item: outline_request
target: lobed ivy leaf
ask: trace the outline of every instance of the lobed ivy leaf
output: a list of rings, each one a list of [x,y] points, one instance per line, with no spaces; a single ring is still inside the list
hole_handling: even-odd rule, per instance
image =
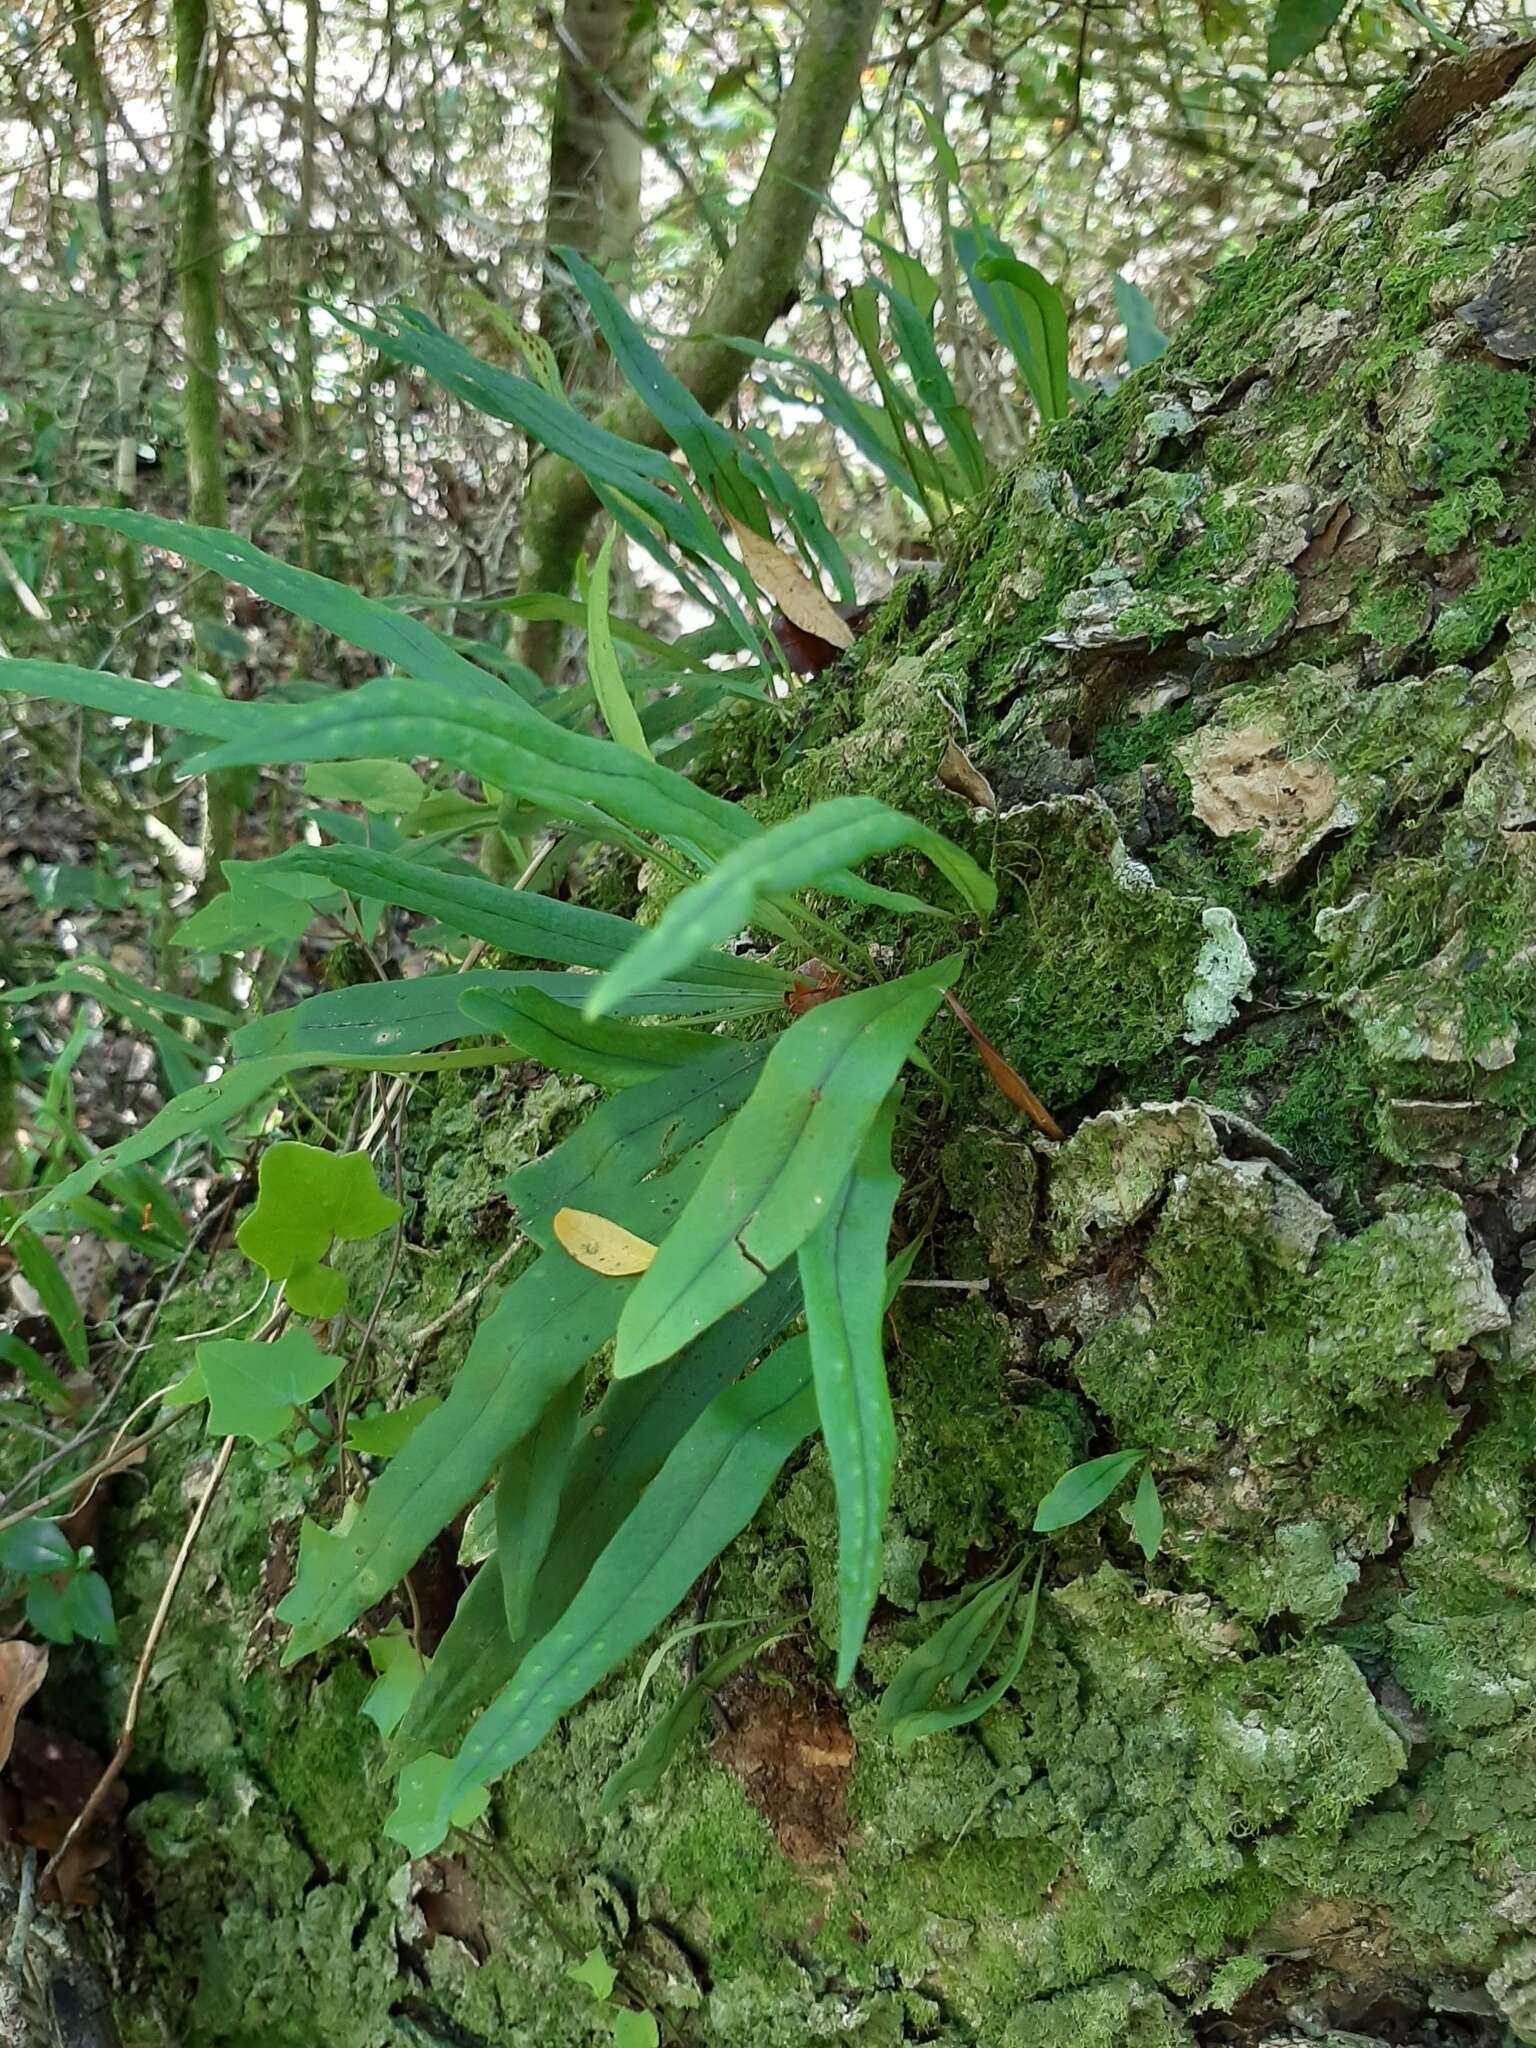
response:
[[[347,1277],[322,1264],[334,1242],[360,1242],[390,1228],[403,1214],[400,1203],[382,1194],[370,1158],[364,1153],[336,1153],[296,1141],[282,1141],[268,1148],[259,1163],[257,1202],[235,1235],[238,1248],[274,1281],[283,1285],[286,1302],[301,1316],[328,1316],[339,1312],[347,1297]]]
[[[1079,1522],[1105,1502],[1120,1484],[1148,1456],[1144,1450],[1136,1449],[1110,1453],[1070,1469],[1052,1488],[1038,1509],[1032,1527],[1038,1533],[1052,1532]]]
[[[369,1638],[365,1647],[377,1677],[358,1709],[386,1739],[393,1735],[407,1711],[413,1696],[425,1675],[427,1663],[399,1623],[383,1633]]]
[[[613,1367],[618,1378],[645,1371],[670,1356],[758,1289],[771,1271],[796,1251],[831,1209],[912,1047],[961,963],[953,956],[916,974],[823,1004],[795,1021],[775,1042],[751,1098],[734,1118],[698,1188],[640,1279],[620,1318]]]
[[[260,1444],[281,1436],[299,1410],[334,1383],[343,1361],[322,1351],[306,1329],[293,1327],[269,1341],[226,1339],[206,1340],[197,1347],[195,1368],[177,1391],[180,1399],[208,1398],[208,1430],[211,1435],[247,1437]]]
[[[364,1455],[385,1459],[398,1455],[419,1425],[442,1404],[442,1397],[435,1394],[424,1394],[398,1408],[370,1416],[355,1417],[349,1422],[346,1439],[348,1447]]]
[[[901,1180],[891,1165],[891,1142],[898,1097],[894,1089],[870,1130],[853,1171],[824,1220],[800,1247],[798,1258],[821,1427],[833,1479],[838,1519],[838,1686],[851,1680],[880,1585],[884,1529],[896,1452],[896,1430],[886,1378],[882,1339],[887,1283],[886,1251]]]
[[[456,1794],[447,1791],[453,1768],[449,1758],[429,1753],[418,1759],[400,1779],[396,1803],[385,1825],[386,1835],[404,1845],[413,1859],[425,1855],[442,1843],[450,1827],[469,1827],[484,1814],[489,1804],[489,1791],[476,1785]]]
[[[369,811],[393,816],[416,811],[427,792],[422,778],[406,762],[382,759],[364,759],[347,762],[309,765],[304,776],[304,793],[316,799],[355,803]]]

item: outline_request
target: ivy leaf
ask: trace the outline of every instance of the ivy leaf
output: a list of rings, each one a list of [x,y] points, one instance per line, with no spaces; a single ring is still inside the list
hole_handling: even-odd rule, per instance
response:
[[[612,2017],[613,2040],[616,2048],[658,2048],[659,2040],[658,2022],[651,2013],[615,2007]]]
[[[405,762],[365,758],[351,762],[313,763],[305,768],[304,793],[315,798],[356,803],[368,811],[389,814],[413,813],[425,795],[425,786],[418,774]]]
[[[395,1456],[405,1447],[419,1424],[442,1404],[442,1396],[427,1393],[397,1409],[376,1415],[357,1417],[349,1423],[347,1438],[348,1447],[363,1454],[383,1459]]]
[[[1132,1505],[1130,1515],[1133,1536],[1148,1562],[1156,1556],[1161,1546],[1165,1523],[1164,1513],[1156,1485],[1149,1467],[1144,1467]]]
[[[1033,1525],[1037,1533],[1052,1532],[1079,1522],[1101,1505],[1148,1454],[1143,1449],[1119,1451],[1091,1460],[1070,1470],[1056,1483],[1038,1509]]]
[[[426,1855],[443,1841],[447,1827],[468,1827],[486,1811],[490,1794],[484,1786],[473,1786],[452,1800],[445,1817],[442,1812],[444,1790],[453,1767],[448,1757],[428,1752],[406,1767],[398,1782],[396,1803],[385,1824],[385,1833],[406,1848],[413,1858]]]
[[[371,1160],[363,1153],[339,1154],[295,1141],[283,1141],[267,1149],[258,1168],[258,1201],[236,1235],[237,1246],[274,1281],[285,1283],[288,1303],[300,1315],[329,1316],[345,1305],[346,1277],[320,1265],[334,1241],[361,1241],[391,1227],[402,1213],[401,1205],[380,1192]]]
[[[358,1709],[387,1738],[392,1735],[405,1715],[411,1700],[426,1671],[426,1662],[399,1624],[393,1628],[369,1639],[366,1648],[377,1678]]]
[[[1267,67],[1272,78],[1298,61],[1321,43],[1343,14],[1347,0],[1276,0],[1270,19],[1267,43]]]
[[[70,1570],[74,1566],[75,1552],[57,1522],[34,1517],[29,1517],[0,1532],[0,1568],[24,1578]]]
[[[281,1435],[293,1418],[293,1413],[331,1385],[341,1369],[342,1360],[321,1351],[309,1331],[297,1327],[270,1341],[222,1339],[200,1343],[195,1356],[209,1403],[209,1434],[246,1436],[257,1442],[267,1442]]]
[[[26,1615],[33,1628],[50,1641],[67,1645],[80,1638],[107,1646],[116,1644],[117,1634],[110,1590],[102,1576],[90,1570],[74,1570],[37,1579],[29,1588],[26,1604]]]
[[[617,1983],[617,1973],[608,1961],[599,1947],[593,1947],[581,1962],[568,1965],[565,1973],[571,1980],[586,1987],[600,2003],[607,2003]]]

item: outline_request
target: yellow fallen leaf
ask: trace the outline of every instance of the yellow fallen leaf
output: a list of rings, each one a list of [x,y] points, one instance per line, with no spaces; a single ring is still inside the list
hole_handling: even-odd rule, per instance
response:
[[[551,1224],[558,1242],[579,1265],[613,1277],[642,1273],[655,1258],[657,1247],[614,1222],[595,1214],[564,1207],[555,1213]]]
[[[840,649],[851,647],[855,637],[849,625],[794,560],[774,544],[726,514],[746,568],[759,589],[775,603],[792,624]]]

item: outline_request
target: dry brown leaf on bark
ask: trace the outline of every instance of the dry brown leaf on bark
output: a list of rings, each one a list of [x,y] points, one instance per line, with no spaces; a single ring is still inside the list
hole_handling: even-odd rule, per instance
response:
[[[791,624],[842,651],[854,644],[852,629],[815,583],[811,581],[797,563],[773,543],[726,514],[744,564],[759,589],[777,605]]]
[[[47,1674],[50,1653],[45,1646],[14,1639],[0,1643],[0,1769],[9,1761],[20,1711],[38,1690]]]
[[[995,813],[998,807],[996,795],[990,783],[954,740],[950,738],[937,770],[937,779],[943,787],[975,806]]]
[[[564,1250],[578,1263],[589,1270],[612,1276],[627,1276],[645,1271],[656,1256],[657,1247],[616,1223],[597,1214],[562,1207],[552,1218],[552,1230]]]

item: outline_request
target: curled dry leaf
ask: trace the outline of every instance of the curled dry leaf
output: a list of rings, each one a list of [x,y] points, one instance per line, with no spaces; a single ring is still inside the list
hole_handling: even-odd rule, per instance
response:
[[[984,1066],[994,1084],[1009,1102],[1022,1111],[1042,1134],[1053,1141],[1060,1142],[1064,1134],[1049,1111],[1030,1087],[986,1037],[961,1004],[946,991],[944,1001],[975,1043]]]
[[[8,1762],[14,1740],[16,1725],[21,1710],[40,1687],[47,1673],[49,1654],[45,1646],[14,1639],[0,1643],[0,1769]]]
[[[943,787],[975,806],[993,812],[998,808],[995,792],[987,779],[952,738],[948,743],[937,770],[937,779]]]
[[[728,514],[727,518],[746,568],[759,589],[777,604],[791,624],[841,650],[852,646],[855,637],[849,624],[791,557]]]
[[[551,1222],[554,1235],[568,1255],[584,1268],[615,1277],[642,1273],[655,1259],[657,1247],[612,1221],[592,1213],[564,1207],[556,1212]]]

